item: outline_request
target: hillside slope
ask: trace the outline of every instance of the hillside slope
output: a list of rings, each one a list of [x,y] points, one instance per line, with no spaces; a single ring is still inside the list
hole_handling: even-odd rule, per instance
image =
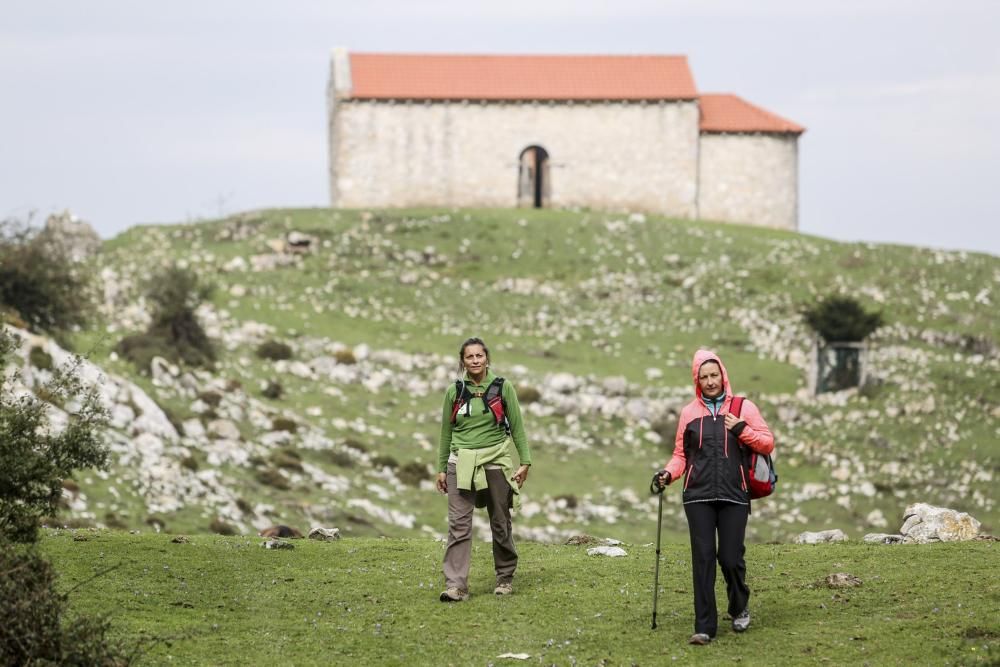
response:
[[[456,375],[458,344],[471,334],[490,342],[495,370],[538,399],[525,405],[535,464],[515,530],[521,539],[557,542],[582,531],[637,542],[655,533],[656,504],[645,492],[650,473],[669,456],[678,409],[691,395],[689,359],[697,346],[711,346],[725,358],[737,390],[760,404],[777,437],[780,493],[755,505],[750,540],[786,540],[805,529],[843,528],[850,536],[898,530],[903,507],[918,500],[971,512],[989,533],[1000,525],[995,491],[1000,455],[1000,360],[995,328],[1000,259],[991,256],[880,245],[844,244],[798,234],[730,225],[571,211],[408,211],[270,210],[191,225],[137,227],[107,243],[97,259],[103,303],[99,323],[75,337],[76,348],[105,370],[133,382],[163,409],[178,432],[145,437],[138,452],[128,423],[122,422],[118,466],[108,475],[82,475],[67,495],[77,522],[133,528],[158,527],[174,532],[232,528],[244,534],[274,523],[338,526],[348,534],[407,536],[444,533],[446,506],[431,485],[443,391]],[[109,352],[122,335],[142,330],[148,316],[141,285],[156,267],[178,261],[216,284],[215,300],[199,312],[220,349],[221,361],[213,372],[162,367],[153,379]],[[870,372],[874,383],[866,389],[812,397],[804,389],[813,342],[798,313],[803,305],[831,293],[850,294],[883,311],[887,325],[874,335]],[[674,487],[665,502],[664,527],[670,537],[687,530]],[[269,339],[290,344],[294,358],[275,362],[257,358],[256,347]],[[313,239],[303,255],[280,250],[280,242],[292,230]],[[260,393],[268,381],[281,382],[285,395],[271,400]]]

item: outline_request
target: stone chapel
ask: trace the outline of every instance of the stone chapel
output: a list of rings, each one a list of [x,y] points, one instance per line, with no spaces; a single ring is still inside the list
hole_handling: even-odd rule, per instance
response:
[[[330,190],[333,207],[569,207],[652,212],[680,218],[714,219],[794,230],[798,228],[798,139],[805,128],[732,94],[698,92],[685,56],[651,55],[479,55],[355,53],[338,48],[333,52],[328,92]]]

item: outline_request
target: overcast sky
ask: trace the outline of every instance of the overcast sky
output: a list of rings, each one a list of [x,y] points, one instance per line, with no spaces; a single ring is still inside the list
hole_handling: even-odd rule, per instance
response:
[[[642,53],[687,55],[700,92],[732,92],[809,128],[800,141],[800,230],[824,237],[1000,252],[1000,0],[613,0],[355,0],[339,2],[188,1],[157,3],[99,0],[71,2],[0,0],[0,218],[34,216],[39,225],[52,210],[70,209],[108,238],[138,223],[193,220],[258,207],[328,205],[325,90],[331,50],[487,53]]]

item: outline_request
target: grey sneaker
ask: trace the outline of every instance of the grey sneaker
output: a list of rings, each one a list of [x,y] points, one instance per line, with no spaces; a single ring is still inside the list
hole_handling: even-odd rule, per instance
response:
[[[705,633],[696,633],[691,636],[689,640],[689,644],[698,645],[704,645],[708,644],[712,641],[712,637]]]
[[[459,589],[456,587],[449,587],[440,594],[440,601],[445,602],[460,602],[468,600],[469,596],[468,591]]]
[[[495,595],[500,596],[504,596],[512,594],[513,590],[511,582],[505,583],[498,583],[494,590]]]
[[[733,619],[732,624],[732,629],[736,632],[744,632],[749,628],[750,622],[750,614],[748,609],[746,609]]]

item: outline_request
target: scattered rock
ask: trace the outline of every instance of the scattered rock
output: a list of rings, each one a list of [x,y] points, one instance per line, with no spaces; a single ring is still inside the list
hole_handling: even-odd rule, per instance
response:
[[[271,539],[262,543],[261,546],[266,549],[294,549],[294,545],[288,542],[283,541],[278,539]]]
[[[259,536],[267,538],[302,538],[303,534],[298,530],[292,527],[285,525],[274,525],[259,532]]]
[[[897,534],[873,533],[868,533],[863,538],[863,542],[873,544],[898,544],[904,542],[904,536]]]
[[[190,543],[190,539],[183,535],[179,535],[171,539],[171,543],[181,544],[185,544]]]
[[[333,528],[313,527],[308,534],[308,538],[316,540],[329,541],[339,540],[341,536],[339,528]]]
[[[795,539],[795,544],[814,544],[840,542],[844,542],[848,540],[847,535],[839,529],[830,530],[815,532],[804,532],[798,535]]]
[[[973,539],[979,535],[981,523],[966,513],[922,503],[917,503],[907,507],[904,512],[904,522],[900,530],[906,542],[921,544],[935,542],[964,541]]]
[[[594,547],[587,550],[587,555],[592,556],[601,555],[611,557],[618,557],[627,556],[627,552],[620,547],[614,546],[597,546],[599,547]]]
[[[835,573],[828,575],[825,579],[826,585],[831,588],[845,588],[861,586],[863,582],[857,577],[848,573]]]

